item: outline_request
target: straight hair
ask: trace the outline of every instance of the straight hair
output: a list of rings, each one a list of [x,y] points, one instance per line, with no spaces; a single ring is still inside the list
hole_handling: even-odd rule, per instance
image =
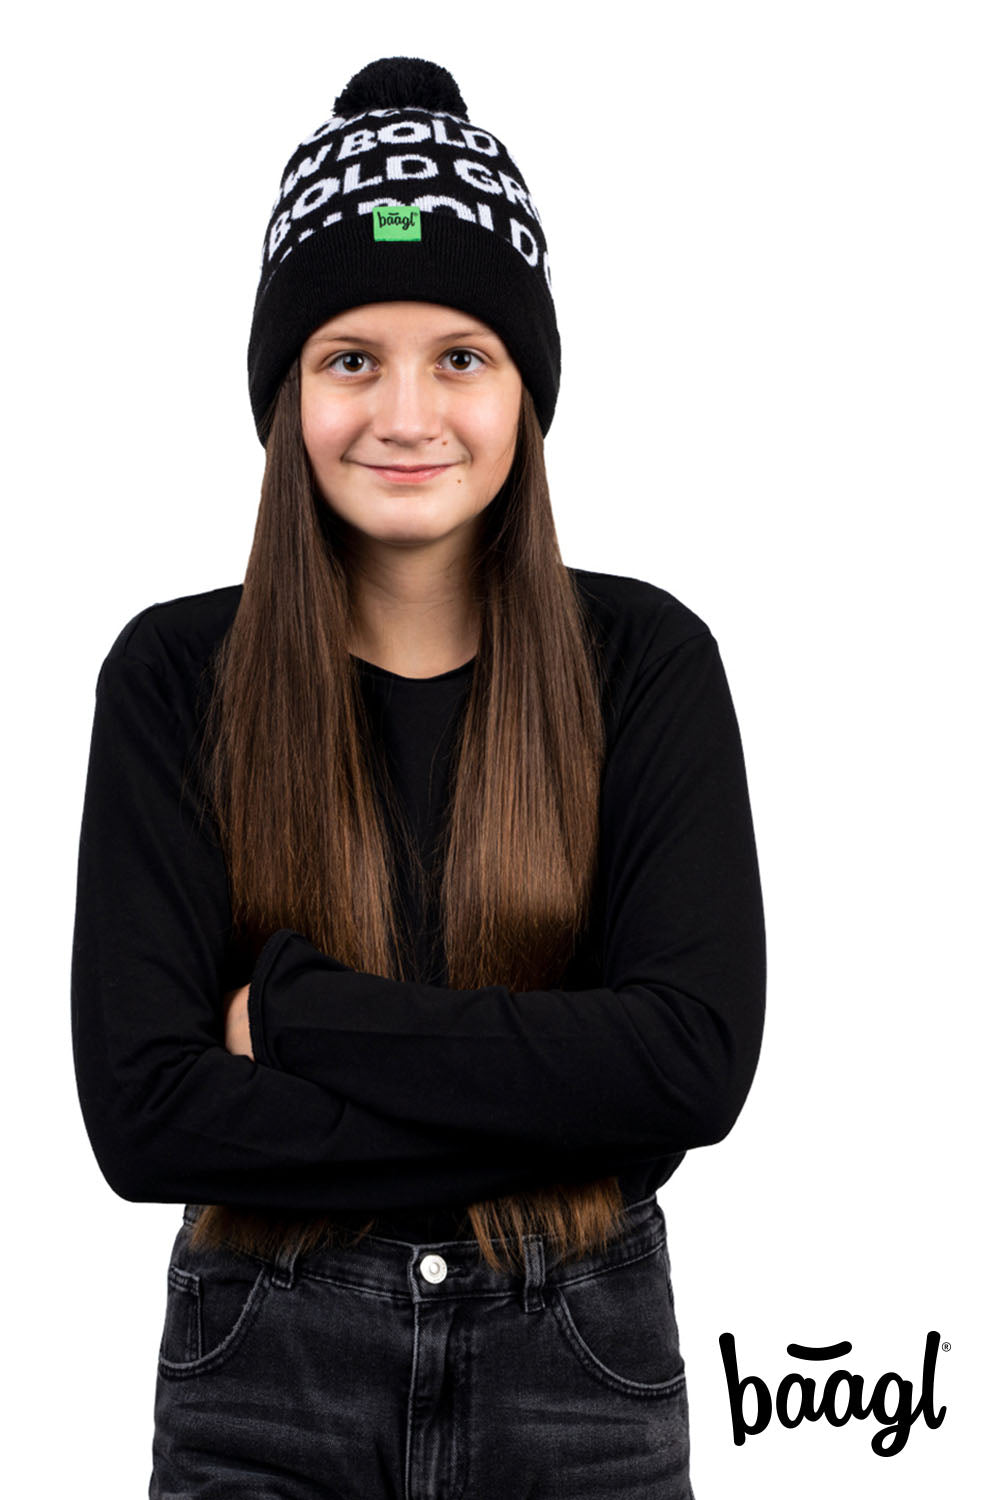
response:
[[[399,915],[399,880],[392,834],[409,850],[420,880],[421,864],[390,784],[383,749],[371,731],[357,665],[348,648],[353,622],[349,550],[339,519],[317,490],[301,428],[299,361],[293,363],[272,405],[259,510],[239,606],[213,656],[202,752],[203,783],[229,873],[235,938],[253,956],[277,928],[291,928],[354,970],[396,979],[415,978],[413,953]],[[601,698],[603,670],[589,618],[559,551],[544,462],[544,441],[530,394],[523,388],[512,469],[481,515],[470,580],[480,623],[479,644],[450,769],[447,816],[432,871],[422,873],[422,890],[437,900],[448,984],[462,990],[501,983],[516,992],[557,986],[587,928],[598,866],[600,781],[605,751]],[[617,1176],[587,1178],[583,1177],[465,1205],[483,1259],[495,1270],[523,1271],[521,1234],[544,1234],[556,1257],[571,1259],[605,1247],[625,1228],[624,1202]],[[223,1245],[260,1255],[364,1238],[376,1220],[348,1233],[333,1214],[296,1215],[224,1205],[202,1205],[191,1236],[198,1247]]]

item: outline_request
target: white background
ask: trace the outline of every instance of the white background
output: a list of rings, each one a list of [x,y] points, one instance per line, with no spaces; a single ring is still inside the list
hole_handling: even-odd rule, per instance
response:
[[[246,396],[245,355],[261,240],[285,160],[356,70],[379,55],[424,55],[454,72],[474,123],[499,134],[522,168],[548,237],[565,369],[547,454],[564,561],[653,580],[696,610],[717,634],[740,719],[759,845],[769,944],[769,1010],[753,1093],[729,1139],[691,1154],[662,1191],[691,1400],[692,1476],[698,1500],[983,1494],[995,1466],[987,1446],[996,1341],[994,1092],[996,907],[993,568],[987,536],[998,503],[997,46],[994,6],[958,2],[620,4],[593,16],[534,3],[345,6],[49,4],[8,23],[4,152],[7,808],[4,1088],[7,1396],[3,1470],[19,1495],[144,1496],[167,1259],[180,1207],[119,1201],[97,1171],[78,1112],[70,1051],[69,980],[77,841],[97,669],[122,624],[148,603],[241,580],[255,521],[263,459]],[[718,1335],[733,1332],[741,1368],[776,1382],[792,1365],[785,1344],[849,1341],[867,1389],[889,1368],[918,1383],[929,1329],[953,1346],[937,1360],[938,1430],[918,1422],[898,1457],[872,1453],[876,1421],[779,1427],[734,1446]]]

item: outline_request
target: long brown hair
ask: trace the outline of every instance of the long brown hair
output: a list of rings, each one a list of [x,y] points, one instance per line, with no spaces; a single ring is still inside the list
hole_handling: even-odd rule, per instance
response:
[[[348,561],[337,518],[316,489],[301,429],[299,363],[294,363],[275,399],[268,435],[260,507],[238,610],[215,655],[204,748],[205,781],[230,875],[235,930],[253,953],[276,928],[290,927],[353,969],[397,979],[413,977],[397,911],[396,859],[386,821],[393,807],[375,794],[388,786],[380,749],[369,731],[357,668],[348,648],[352,619]],[[457,989],[503,984],[516,991],[558,985],[588,918],[597,865],[599,788],[604,746],[599,655],[571,574],[561,561],[545,473],[543,438],[531,397],[523,390],[514,459],[507,480],[482,514],[470,584],[480,616],[479,641],[450,784],[450,814],[439,868],[440,921],[449,984]],[[521,1268],[521,1233],[545,1233],[555,1254],[570,1259],[606,1244],[623,1228],[624,1202],[616,1176],[562,1183],[465,1206],[485,1261],[496,1270]],[[270,1254],[287,1243],[306,1250],[336,1233],[336,1216],[281,1217],[211,1204],[200,1209],[194,1240]]]

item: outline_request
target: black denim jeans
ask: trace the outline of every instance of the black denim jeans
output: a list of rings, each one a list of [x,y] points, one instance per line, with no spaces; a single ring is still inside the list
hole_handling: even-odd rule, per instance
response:
[[[602,1253],[564,1264],[547,1255],[544,1237],[524,1237],[526,1275],[497,1274],[483,1262],[475,1239],[418,1244],[370,1235],[353,1248],[325,1248],[272,1262],[227,1250],[194,1251],[189,1244],[193,1205],[187,1208],[172,1251],[156,1391],[150,1500],[320,1500],[626,1500],[691,1500],[687,1393],[674,1310],[664,1216],[655,1195],[629,1206],[627,1231]]]

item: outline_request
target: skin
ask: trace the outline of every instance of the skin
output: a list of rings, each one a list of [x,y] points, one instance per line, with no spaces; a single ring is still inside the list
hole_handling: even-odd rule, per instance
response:
[[[469,570],[480,516],[506,479],[514,456],[522,384],[520,374],[500,338],[482,321],[456,309],[418,301],[368,304],[333,317],[313,332],[300,354],[301,428],[319,493],[342,522],[355,620],[351,651],[404,676],[427,678],[467,660],[476,650],[479,626],[469,591]],[[451,466],[429,482],[402,485],[387,481],[374,466],[444,464]]]
[[[400,675],[416,678],[435,676],[470,659],[477,650],[479,625],[468,582],[480,518],[507,478],[514,457],[522,384],[520,374],[502,341],[487,325],[464,311],[430,303],[400,301],[368,304],[334,316],[314,331],[300,351],[301,417],[303,436],[318,493],[341,521],[351,583],[354,618],[351,652]],[[226,994],[225,1045],[231,1053],[252,1057],[245,986]],[[447,464],[440,474],[421,483],[393,483],[378,471],[381,466]]]

